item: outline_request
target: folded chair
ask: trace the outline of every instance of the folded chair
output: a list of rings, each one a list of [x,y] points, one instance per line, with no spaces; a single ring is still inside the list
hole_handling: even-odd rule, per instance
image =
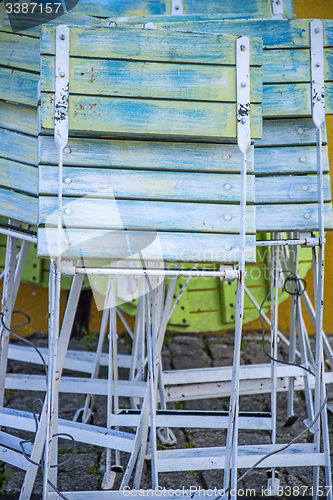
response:
[[[239,350],[241,333],[244,264],[255,259],[254,216],[250,174],[246,189],[247,151],[251,150],[250,137],[259,137],[261,132],[261,112],[260,41],[234,37],[181,34],[147,30],[89,29],[43,28],[42,45],[41,145],[53,129],[59,152],[59,166],[40,165],[38,252],[41,257],[51,256],[49,380],[48,389],[48,415],[54,415],[47,428],[43,495],[47,498],[50,459],[56,444],[52,436],[56,422],[57,381],[61,375],[57,362],[57,345],[64,345],[59,333],[58,304],[61,274],[136,274],[146,277],[146,344],[149,373],[133,450],[122,485],[128,484],[133,469],[137,463],[137,481],[140,476],[148,426],[152,442],[153,488],[158,485],[155,430],[157,373],[162,339],[156,330],[156,313],[158,289],[152,285],[149,276],[186,274],[216,276],[229,280],[238,279],[238,319],[236,333],[233,388],[227,420],[229,449],[235,457],[234,421],[237,416]],[[69,135],[87,144],[103,136],[103,141],[128,157],[123,162],[107,163],[85,166],[65,167],[63,151]],[[228,265],[218,270],[187,271],[149,266],[150,261],[165,262],[217,262]],[[226,147],[242,153],[239,166],[231,171],[220,166],[211,167],[207,158]],[[115,337],[111,321],[109,378],[116,386]],[[121,259],[144,261],[141,269],[124,269]],[[108,406],[109,412],[117,410],[117,397],[111,390]],[[231,457],[226,455],[226,482],[230,481]],[[117,427],[118,423],[111,413],[108,425]],[[133,417],[128,414],[128,426],[133,425]],[[126,415],[122,415],[122,425],[126,425]],[[155,159],[165,157],[161,165]],[[251,95],[249,85],[251,63]],[[110,297],[114,293],[110,282]]]

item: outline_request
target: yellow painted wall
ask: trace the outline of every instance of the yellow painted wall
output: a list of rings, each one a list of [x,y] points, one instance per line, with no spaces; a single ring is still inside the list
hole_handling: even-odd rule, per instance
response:
[[[29,285],[22,284],[16,306],[16,309],[22,309],[30,315],[32,320],[31,324],[23,329],[19,329],[21,334],[30,334],[36,331],[47,332],[47,290]],[[333,232],[327,234],[326,257],[325,294],[324,324],[324,328],[327,333],[333,333]],[[333,19],[333,0],[294,0],[294,12],[298,18],[310,18]],[[281,305],[279,319],[279,328],[283,331],[287,331],[289,327],[289,304],[287,300]],[[327,118],[327,132],[330,164],[332,173],[333,159],[333,115]],[[99,327],[101,316],[97,311],[93,300],[92,305],[90,328],[91,331],[97,331]],[[310,271],[306,278],[309,293],[312,298],[313,295],[313,288],[312,271]],[[245,325],[245,329],[261,328],[258,320]],[[308,329],[312,333],[314,332],[313,328],[309,321],[305,318]],[[64,304],[67,296],[67,292],[62,292],[62,304]]]

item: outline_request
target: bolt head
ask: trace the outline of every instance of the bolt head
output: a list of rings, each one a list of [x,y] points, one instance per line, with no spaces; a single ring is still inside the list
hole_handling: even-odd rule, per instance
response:
[[[302,128],[298,128],[297,130],[297,134],[302,135],[304,133],[304,129]]]
[[[65,35],[63,34],[61,34],[60,37],[61,40],[65,40]]]
[[[315,66],[318,67],[320,67],[320,62],[317,62]]]
[[[227,251],[231,251],[232,250],[232,246],[230,244],[226,244],[228,245],[225,245],[225,250]]]
[[[241,87],[244,87],[242,88],[246,87],[247,83],[246,85],[246,82],[241,82]]]
[[[279,5],[280,4],[280,0],[276,0],[276,5]]]
[[[109,21],[106,26],[109,27],[116,27],[116,23],[113,21]]]
[[[245,51],[246,50],[246,46],[245,45],[241,45],[240,48],[241,51]]]
[[[175,10],[180,10],[180,6],[178,5],[176,5],[175,8]]]
[[[226,221],[230,221],[232,218],[233,217],[229,214],[226,214],[224,217],[224,218]]]
[[[231,185],[229,184],[225,184],[224,187],[224,189],[228,191],[229,190],[231,189]]]
[[[222,154],[222,159],[227,160],[228,160],[232,157],[231,156],[230,154],[224,154],[223,156]]]
[[[72,212],[72,210],[68,208],[65,209],[65,214],[68,215],[70,215]]]
[[[60,114],[63,115],[67,114],[66,113],[66,110],[62,108],[60,110]]]
[[[309,218],[310,220],[311,215],[309,213],[305,213],[304,216],[304,218],[308,220]]]
[[[64,153],[69,154],[72,152],[71,148],[67,147],[64,149]]]
[[[309,190],[309,186],[307,185],[303,185],[302,188],[303,191],[308,191]]]
[[[64,179],[64,183],[66,184],[70,184],[72,181],[72,179],[68,177]]]
[[[319,94],[316,99],[318,100],[316,101],[321,101],[321,97]]]
[[[307,158],[305,156],[301,156],[299,159],[300,162],[302,163],[306,162]]]
[[[246,118],[242,118],[241,120],[241,124],[245,124],[246,122]]]
[[[60,77],[63,78],[65,77],[65,73],[64,72],[60,72]]]
[[[317,33],[321,32],[320,31],[320,29],[319,28],[315,28],[314,32]]]

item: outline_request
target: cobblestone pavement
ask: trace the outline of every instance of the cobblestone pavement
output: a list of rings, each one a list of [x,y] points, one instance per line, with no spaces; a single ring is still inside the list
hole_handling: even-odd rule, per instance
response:
[[[231,365],[233,350],[233,332],[220,336],[195,336],[167,335],[162,353],[164,369],[197,368]],[[61,491],[99,490],[101,485],[103,466],[105,462],[105,453],[103,449],[77,442],[76,451],[71,461],[59,468],[58,479],[58,486]],[[208,489],[222,487],[222,471],[210,470],[200,472],[192,471],[163,474],[159,476],[161,486],[166,488],[199,487]],[[304,429],[305,403],[302,393],[298,392],[295,396],[295,413],[299,416],[293,427],[284,427],[286,416],[286,393],[278,393],[278,410],[277,443],[286,443]],[[177,448],[225,445],[226,430],[173,429],[177,439]],[[257,331],[244,332],[241,353],[241,363],[245,364],[269,362],[263,353],[261,334]],[[11,498],[7,494],[20,492],[24,475],[22,471],[3,463],[0,467],[0,498]],[[312,469],[282,467],[278,470],[282,486],[302,487],[301,492],[312,483]],[[33,400],[44,397],[44,393],[31,393],[20,391],[6,391],[6,406],[17,409],[31,411]],[[215,410],[228,410],[228,398],[217,398],[204,400],[170,404],[168,408]],[[84,395],[60,394],[60,417],[67,419],[72,419],[77,409],[83,407]],[[251,396],[240,396],[240,409],[246,411],[270,411],[270,394]],[[238,484],[240,489],[255,488],[258,494],[267,485],[266,472],[263,468],[254,472]],[[270,443],[270,434],[266,431],[241,431],[239,439],[239,444],[254,443]],[[71,340],[70,349],[88,349],[93,351],[97,346],[96,336],[87,334],[80,338],[76,337]],[[94,425],[106,426],[106,397],[96,397],[95,402]],[[8,369],[13,373],[26,373],[43,374],[43,368],[11,361]],[[119,351],[122,355],[130,350],[128,338],[123,333],[119,338]],[[60,450],[59,461],[63,463],[69,456],[68,442],[60,441]],[[36,334],[30,339],[43,348],[48,343],[44,334]],[[142,487],[150,487],[149,476],[150,465],[148,460],[145,465]],[[39,472],[34,491],[38,500],[42,490],[42,474]],[[328,386],[328,404],[333,408],[333,386]],[[32,439],[32,433],[12,431],[25,439]],[[286,357],[287,352],[285,346],[280,346],[280,356]],[[107,368],[101,368],[102,378],[107,378]],[[309,432],[302,437],[303,442],[312,438]],[[333,423],[330,416],[330,430],[332,435]],[[121,404],[128,408],[128,403],[125,399]],[[119,375],[126,377],[126,370]],[[121,482],[118,477],[116,487]],[[333,335],[330,340],[333,347]]]

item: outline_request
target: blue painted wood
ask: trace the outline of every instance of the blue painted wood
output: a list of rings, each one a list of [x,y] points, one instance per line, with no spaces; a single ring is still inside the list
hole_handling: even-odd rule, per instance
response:
[[[7,190],[0,187],[0,199],[1,215],[2,217],[14,219],[26,223],[36,225],[37,223],[37,217],[38,203],[37,198],[13,191]]]
[[[36,167],[5,159],[0,157],[0,186],[12,189],[37,196],[38,192],[38,171]]]
[[[0,157],[6,158],[12,160],[37,166],[37,138],[29,135],[15,132],[4,128],[0,128]]]
[[[9,130],[16,131],[35,136],[37,136],[37,127],[38,123],[37,116],[37,109],[33,107],[26,106],[7,102],[0,100],[0,127],[4,128]]]
[[[126,231],[127,236],[134,242],[132,249],[128,249],[128,242],[123,232],[115,231],[90,230],[82,231],[73,229],[66,231],[66,236],[72,245],[66,245],[62,241],[62,257],[67,258],[77,257],[114,258],[123,258],[129,256],[131,260],[140,260],[141,256],[135,251],[141,250],[143,258],[147,261],[157,260],[176,261],[181,253],[181,262],[220,262],[231,263],[239,261],[239,235],[209,234],[209,245],[207,245],[207,235],[202,233],[153,232],[153,234],[146,232]],[[38,232],[38,253],[40,257],[57,256],[57,247],[56,230],[40,228]],[[245,255],[247,262],[255,262],[255,236],[246,236]],[[226,246],[231,250],[225,250]],[[96,261],[91,262],[93,266]]]
[[[275,146],[263,148],[255,147],[255,172],[256,176],[265,175],[288,174],[292,174],[296,175],[303,174],[317,174],[317,153],[316,146],[312,146],[287,146],[281,147]],[[323,146],[323,171],[327,174],[329,170],[328,155],[328,150],[327,146]],[[264,129],[264,139],[266,136],[266,126]]]
[[[297,227],[299,231],[318,231],[318,203],[306,204],[303,206],[302,204],[266,205],[256,205],[256,228],[258,232],[268,232],[275,231],[280,232],[291,231],[295,231]],[[330,203],[326,203],[324,207],[324,220],[325,230],[333,230],[333,217],[332,206]]]
[[[274,176],[273,175],[262,177],[256,177],[255,183],[256,195],[256,205],[267,204],[293,204],[302,203],[305,210],[306,203],[318,201],[318,181],[316,175],[298,175]],[[323,179],[324,185],[324,201],[331,201],[330,181],[330,177],[326,174]]]

